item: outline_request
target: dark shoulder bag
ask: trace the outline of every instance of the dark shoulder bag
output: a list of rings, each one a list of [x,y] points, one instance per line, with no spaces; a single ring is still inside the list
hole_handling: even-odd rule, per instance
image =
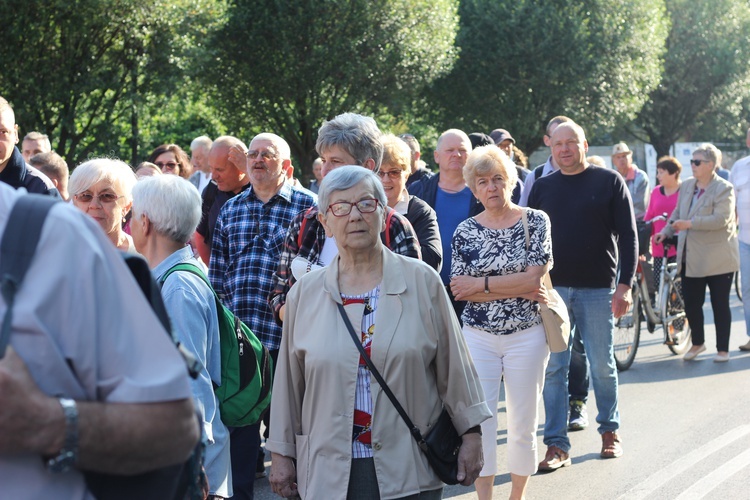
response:
[[[387,396],[409,429],[411,434],[420,448],[425,454],[431,467],[443,482],[450,485],[458,484],[457,476],[458,468],[458,452],[463,440],[458,434],[446,409],[443,409],[437,421],[426,435],[422,436],[419,430],[410,419],[365,351],[348,317],[342,304],[337,304],[341,316],[354,342],[371,373]]]

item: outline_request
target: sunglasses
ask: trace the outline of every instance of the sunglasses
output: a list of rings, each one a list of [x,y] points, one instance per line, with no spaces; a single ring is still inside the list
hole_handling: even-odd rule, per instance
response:
[[[83,193],[75,195],[76,200],[84,203],[88,203],[92,202],[95,197],[99,200],[100,204],[112,204],[122,197],[112,193],[102,193],[95,196],[89,193]]]
[[[174,170],[179,166],[178,163],[172,162],[157,162],[155,163],[162,171],[166,170],[168,171],[172,171]]]
[[[709,161],[708,160],[692,159],[691,158],[690,162],[692,165],[697,167],[701,165],[704,162],[709,163]]]

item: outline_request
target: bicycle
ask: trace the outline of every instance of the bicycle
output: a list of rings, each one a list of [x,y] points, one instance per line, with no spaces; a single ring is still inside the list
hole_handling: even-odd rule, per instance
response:
[[[660,284],[656,296],[655,305],[651,303],[647,284],[640,258],[637,266],[635,283],[632,290],[632,306],[625,315],[616,320],[613,340],[615,360],[618,371],[624,371],[630,368],[635,358],[639,346],[641,321],[646,320],[648,332],[653,333],[657,325],[661,325],[665,338],[664,343],[674,355],[683,354],[690,346],[690,327],[686,316],[681,287],[681,277],[677,273],[677,263],[669,263],[666,256],[660,273]],[[665,256],[676,243],[676,237],[663,241]]]

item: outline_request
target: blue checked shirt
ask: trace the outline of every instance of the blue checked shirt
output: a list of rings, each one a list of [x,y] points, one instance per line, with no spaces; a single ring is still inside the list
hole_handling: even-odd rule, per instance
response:
[[[209,278],[214,288],[224,302],[255,334],[269,350],[279,349],[282,329],[275,321],[267,300],[273,286],[273,274],[277,267],[287,229],[295,215],[317,203],[317,198],[308,191],[303,191],[285,183],[278,192],[266,204],[256,197],[252,188],[248,189],[230,200],[223,206],[217,220],[213,237],[209,271]]]

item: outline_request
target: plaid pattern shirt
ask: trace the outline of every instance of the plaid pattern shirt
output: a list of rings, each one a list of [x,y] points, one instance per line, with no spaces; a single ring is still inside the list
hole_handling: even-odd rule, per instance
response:
[[[289,225],[295,215],[316,203],[316,198],[308,191],[303,191],[285,183],[278,192],[266,204],[257,198],[252,187],[229,200],[223,207],[216,222],[212,244],[209,273],[211,283],[224,302],[256,335],[269,350],[276,350],[280,347],[281,328],[274,320],[273,313],[266,302],[273,285],[273,274],[277,267],[282,246]]]
[[[295,281],[291,271],[291,264],[295,257],[300,256],[306,259],[311,263],[321,265],[320,254],[326,239],[324,226],[317,220],[318,210],[317,206],[309,210],[305,210],[296,215],[290,225],[284,241],[278,266],[273,276],[273,289],[268,300],[278,326],[282,324],[279,312],[281,306],[285,304],[288,291]],[[418,239],[412,225],[404,216],[392,210],[393,214],[386,228],[388,232],[389,249],[395,253],[421,260],[421,251]],[[386,236],[385,231],[381,235],[381,239],[386,245]],[[303,233],[300,239],[300,231],[305,220]]]

